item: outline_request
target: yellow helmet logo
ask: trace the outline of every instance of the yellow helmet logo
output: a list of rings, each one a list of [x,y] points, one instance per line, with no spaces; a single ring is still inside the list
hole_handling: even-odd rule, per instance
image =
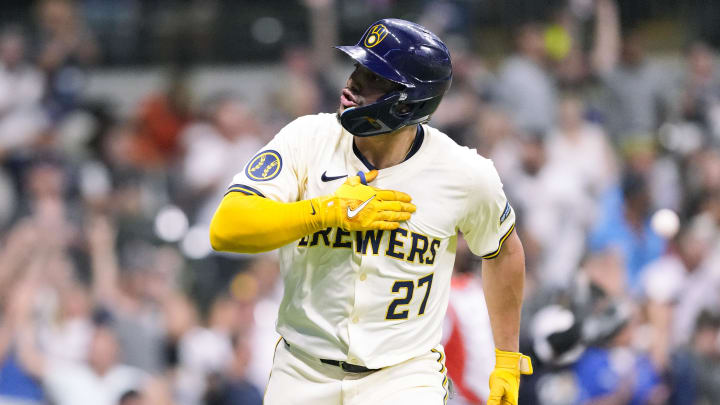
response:
[[[372,26],[369,31],[364,41],[364,45],[368,48],[372,48],[383,40],[387,36],[388,32],[387,28],[382,24],[377,24]]]

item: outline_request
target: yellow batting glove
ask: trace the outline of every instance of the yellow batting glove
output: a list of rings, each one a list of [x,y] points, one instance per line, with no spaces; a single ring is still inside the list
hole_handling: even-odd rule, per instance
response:
[[[348,231],[355,230],[392,230],[398,228],[400,222],[407,221],[416,208],[412,203],[409,195],[398,191],[378,189],[365,184],[374,180],[378,174],[377,169],[366,173],[359,172],[358,175],[349,177],[333,195],[311,199],[312,208],[317,209],[321,227],[336,226]]]
[[[489,378],[490,394],[486,405],[517,405],[520,378],[520,374],[529,375],[533,373],[532,364],[529,357],[520,353],[503,351],[495,349],[496,357],[496,362],[495,367]]]

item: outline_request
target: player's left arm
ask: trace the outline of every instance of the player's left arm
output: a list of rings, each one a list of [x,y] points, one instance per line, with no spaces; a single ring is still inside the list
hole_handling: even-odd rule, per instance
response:
[[[483,288],[491,324],[496,354],[496,365],[490,377],[490,395],[486,405],[517,405],[520,375],[533,373],[529,358],[519,353],[519,331],[525,272],[524,254],[522,245],[515,229],[515,213],[504,192],[501,180],[494,166],[490,160],[475,155],[470,163],[472,170],[468,171],[468,189],[466,209],[459,225],[470,250],[483,258],[482,269]]]
[[[525,273],[525,261],[523,247],[516,232],[512,231],[506,240],[497,256],[491,259],[484,259],[482,263],[482,272],[483,288],[490,318],[495,345],[498,350],[515,352],[519,350],[519,331],[521,308],[522,304]]]
[[[491,374],[489,383],[490,387],[490,393],[487,404],[492,405],[508,404],[517,405],[518,397],[520,374],[532,374],[532,366],[529,358],[519,352],[519,332],[525,273],[525,261],[523,248],[517,232],[513,230],[503,244],[497,255],[491,259],[484,259],[482,263],[482,274],[483,286],[495,344],[496,360],[495,368]]]

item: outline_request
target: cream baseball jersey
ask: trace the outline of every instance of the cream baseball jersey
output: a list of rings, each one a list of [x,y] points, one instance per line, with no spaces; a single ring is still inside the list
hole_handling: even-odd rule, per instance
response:
[[[399,363],[428,352],[440,343],[444,316],[447,307],[458,231],[462,231],[473,253],[488,258],[494,257],[514,226],[515,216],[503,192],[501,182],[491,161],[480,156],[473,150],[460,146],[436,129],[423,124],[418,130],[415,141],[404,162],[381,170],[370,186],[406,192],[418,209],[409,220],[393,231],[347,231],[337,228],[328,228],[306,236],[279,249],[281,270],[284,281],[284,295],[277,321],[277,330],[289,343],[318,358],[338,360],[373,368],[380,368]],[[353,136],[342,128],[334,114],[319,114],[299,118],[287,125],[233,179],[228,191],[260,196],[283,202],[291,202],[332,194],[348,176],[373,168],[354,146]]]

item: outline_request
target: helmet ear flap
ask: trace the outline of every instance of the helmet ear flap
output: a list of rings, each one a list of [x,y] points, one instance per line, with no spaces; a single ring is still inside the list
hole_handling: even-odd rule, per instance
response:
[[[423,123],[428,121],[430,116],[437,108],[442,98],[443,97],[437,97],[426,100],[409,103],[405,102],[397,103],[391,107],[390,112],[397,117],[406,121],[405,125],[409,125],[419,123]]]
[[[399,115],[394,113],[388,114],[388,112],[393,110],[403,96],[403,92],[391,92],[376,102],[365,106],[347,108],[340,114],[338,118],[342,126],[352,134],[360,137],[378,135],[391,132],[407,124],[411,118],[412,108],[406,113]]]
[[[436,97],[417,103],[419,108],[415,111],[415,115],[418,117],[430,116],[437,108],[442,100],[442,96]]]

